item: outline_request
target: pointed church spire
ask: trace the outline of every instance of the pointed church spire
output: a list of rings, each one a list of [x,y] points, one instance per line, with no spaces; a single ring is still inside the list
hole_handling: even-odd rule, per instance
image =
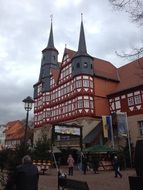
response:
[[[49,37],[49,39],[48,43],[47,48],[55,48],[54,45],[53,33],[53,29],[52,25],[53,15],[49,16],[51,17],[51,27]]]
[[[91,56],[87,53],[85,37],[84,33],[83,20],[82,16],[83,16],[81,13],[81,21],[80,34],[79,39],[78,50],[72,58],[71,63],[72,61],[72,76],[74,77],[80,75],[88,75],[93,76],[93,67],[92,65],[93,61],[93,57]]]
[[[83,20],[83,15],[81,12],[81,20],[80,35],[79,39],[78,52],[76,53],[83,55],[83,54],[87,54],[86,44],[84,31]]]

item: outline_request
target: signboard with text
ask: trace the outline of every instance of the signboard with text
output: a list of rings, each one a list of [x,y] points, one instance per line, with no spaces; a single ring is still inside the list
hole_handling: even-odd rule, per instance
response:
[[[54,128],[54,132],[56,133],[68,135],[76,135],[80,136],[80,128],[79,127],[65,126],[59,125],[55,125]]]
[[[52,142],[58,146],[70,147],[71,145],[71,147],[76,146],[82,147],[82,128],[81,126],[73,125],[59,124],[55,124],[53,127],[53,129]]]

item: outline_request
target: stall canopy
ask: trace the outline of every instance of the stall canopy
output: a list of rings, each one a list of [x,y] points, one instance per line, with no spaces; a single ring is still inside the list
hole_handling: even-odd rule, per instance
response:
[[[114,152],[114,150],[112,148],[105,145],[94,145],[94,146],[83,149],[83,152],[86,153],[92,153],[90,154],[97,153],[101,153]]]
[[[55,146],[53,146],[53,153],[61,153],[61,150]]]

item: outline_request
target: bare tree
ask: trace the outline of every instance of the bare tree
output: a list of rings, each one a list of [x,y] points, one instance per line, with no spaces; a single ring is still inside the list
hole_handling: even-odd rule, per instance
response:
[[[109,1],[113,6],[115,10],[119,10],[124,11],[128,13],[130,18],[131,18],[131,21],[137,23],[141,28],[143,25],[143,0],[109,0]],[[131,51],[133,52],[125,53],[124,52],[120,53],[117,52],[115,53],[121,57],[133,57],[135,56],[139,58],[140,57],[143,55],[143,47],[139,47],[141,48],[136,48]]]
[[[141,0],[109,0],[112,4],[114,8],[118,10],[122,10],[126,11],[129,15],[132,21],[138,23],[142,25],[143,23],[143,1]]]

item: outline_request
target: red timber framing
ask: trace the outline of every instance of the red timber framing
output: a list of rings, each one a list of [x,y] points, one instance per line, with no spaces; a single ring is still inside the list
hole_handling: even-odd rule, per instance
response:
[[[126,112],[129,120],[129,128],[133,128],[133,134],[137,131],[134,127],[137,122],[142,123],[143,105],[143,85],[142,81],[143,77],[143,58],[138,59],[118,68],[117,68],[110,62],[91,56],[87,53],[86,43],[84,33],[83,21],[81,21],[80,35],[78,47],[78,51],[75,51],[65,48],[62,62],[58,63],[58,52],[54,45],[53,37],[52,24],[51,22],[51,26],[48,44],[46,48],[42,51],[42,55],[40,73],[38,81],[34,86],[34,124],[37,129],[34,133],[38,136],[40,133],[42,127],[47,127],[50,131],[50,127],[58,123],[79,124],[83,126],[83,138],[88,134],[98,127],[101,122],[102,115],[109,115],[118,112]],[[101,125],[99,129],[103,129]],[[131,126],[134,121],[134,126]],[[138,134],[136,133],[135,139]],[[135,117],[128,117],[133,116]]]
[[[44,124],[48,124],[48,123],[52,124],[69,120],[80,117],[85,117],[86,116],[93,117],[95,112],[94,107],[94,98],[93,81],[93,77],[86,75],[80,75],[73,78],[72,75],[71,61],[68,55],[68,53],[63,59],[59,76],[58,81],[55,81],[55,77],[54,79],[52,72],[51,74],[50,83],[50,91],[45,93],[42,93],[42,85],[40,82],[38,85],[38,96],[35,100],[34,112],[35,114],[35,127],[39,127],[43,125]]]
[[[110,108],[111,113],[120,112],[126,112],[128,116],[136,115],[141,114],[143,113],[143,86],[139,86],[141,87],[138,87],[131,89],[118,93],[114,94],[115,95],[111,95],[107,98],[109,98],[109,102]]]

